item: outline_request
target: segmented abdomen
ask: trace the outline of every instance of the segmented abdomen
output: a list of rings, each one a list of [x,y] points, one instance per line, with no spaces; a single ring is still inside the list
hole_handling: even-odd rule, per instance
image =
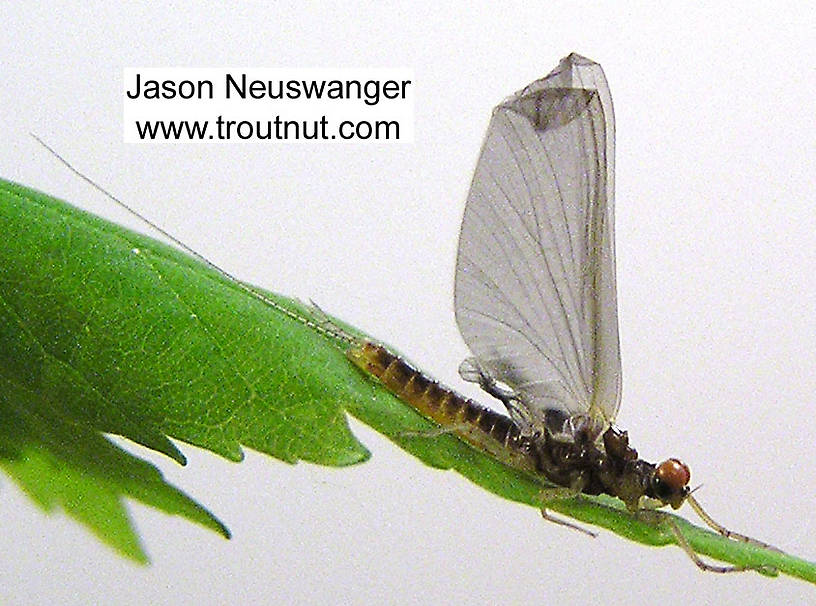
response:
[[[535,472],[536,467],[535,460],[531,453],[529,440],[521,435],[517,425],[509,418],[460,395],[423,374],[400,357],[390,352],[381,345],[369,342],[364,342],[350,348],[346,353],[347,357],[363,371],[375,377],[392,393],[425,416],[479,449],[485,451],[514,468]]]

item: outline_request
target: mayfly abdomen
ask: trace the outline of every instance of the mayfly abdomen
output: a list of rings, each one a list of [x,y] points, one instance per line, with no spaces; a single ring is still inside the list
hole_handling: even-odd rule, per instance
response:
[[[460,395],[427,376],[400,357],[387,350],[384,346],[366,341],[347,350],[346,355],[358,367],[367,374],[374,376],[392,393],[422,414],[442,426],[446,432],[453,433],[476,447],[486,451],[507,464],[519,469],[535,472],[536,464],[529,440],[522,435],[518,427],[510,418]]]

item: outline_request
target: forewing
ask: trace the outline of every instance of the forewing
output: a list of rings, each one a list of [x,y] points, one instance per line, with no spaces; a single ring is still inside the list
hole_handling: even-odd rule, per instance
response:
[[[564,59],[551,74],[513,95],[494,110],[469,192],[459,242],[455,289],[455,312],[460,332],[482,368],[494,379],[509,385],[517,394],[524,424],[542,427],[547,410],[565,411],[569,416],[588,415],[603,426],[612,423],[620,401],[621,371],[617,313],[614,248],[613,166],[614,120],[609,90],[601,66],[574,53]],[[547,418],[564,417],[550,413]]]

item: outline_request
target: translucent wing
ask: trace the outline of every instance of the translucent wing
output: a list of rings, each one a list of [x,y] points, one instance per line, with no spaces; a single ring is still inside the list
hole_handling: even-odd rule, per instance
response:
[[[528,430],[568,431],[572,424],[562,427],[563,420],[591,420],[593,437],[613,421],[620,402],[621,376],[615,277],[613,179],[614,123],[610,92],[600,65],[571,53],[552,73],[515,94],[494,110],[468,196],[460,234],[455,283],[455,309],[458,326],[475,359],[462,373],[472,379],[475,367],[490,381],[499,381],[516,392],[511,414]]]

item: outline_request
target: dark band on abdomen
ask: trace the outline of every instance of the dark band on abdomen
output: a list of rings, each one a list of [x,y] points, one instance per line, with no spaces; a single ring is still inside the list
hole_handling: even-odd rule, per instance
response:
[[[369,342],[364,342],[349,349],[346,354],[351,361],[366,373],[374,376],[392,393],[422,414],[473,445],[514,466],[534,471],[536,467],[529,440],[521,434],[518,427],[510,418],[460,395],[425,375],[400,357],[390,352],[381,345]]]

